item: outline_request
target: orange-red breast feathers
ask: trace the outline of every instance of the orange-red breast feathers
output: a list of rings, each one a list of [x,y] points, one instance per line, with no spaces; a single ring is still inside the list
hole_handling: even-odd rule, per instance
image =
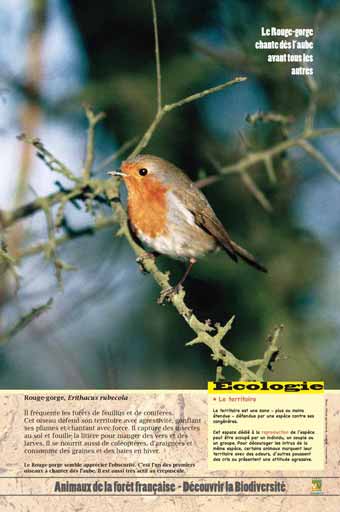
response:
[[[141,163],[131,163],[127,161],[122,164],[121,169],[125,175],[124,179],[128,192],[128,212],[130,220],[135,228],[141,231],[150,237],[154,238],[160,235],[165,235],[167,232],[167,203],[166,194],[168,187],[160,182],[158,179],[151,175],[141,176],[138,171],[143,168]]]

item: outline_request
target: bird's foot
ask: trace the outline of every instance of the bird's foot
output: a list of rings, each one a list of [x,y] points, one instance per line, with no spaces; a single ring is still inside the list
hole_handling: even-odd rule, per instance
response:
[[[177,294],[181,289],[182,287],[180,283],[176,285],[177,286],[167,288],[161,291],[160,295],[157,301],[157,303],[161,305],[172,300],[173,296]]]
[[[149,272],[146,267],[145,262],[146,264],[146,260],[151,259],[154,263],[156,259],[156,255],[153,253],[145,252],[140,256],[136,258],[136,262],[139,267],[140,271],[143,273],[149,273]]]

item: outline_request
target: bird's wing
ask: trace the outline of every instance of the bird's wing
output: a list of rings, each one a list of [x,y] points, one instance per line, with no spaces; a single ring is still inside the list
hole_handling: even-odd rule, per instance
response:
[[[238,256],[250,265],[263,272],[267,272],[267,269],[257,261],[253,255],[233,241],[224,227],[215,214],[208,201],[204,195],[187,176],[182,176],[182,187],[176,187],[173,191],[189,211],[193,214],[196,225],[211,235],[229,255],[234,261],[238,261]]]
[[[131,236],[131,237],[136,244],[137,245],[142,248],[144,248],[137,234],[137,232],[132,223],[130,220],[129,218],[127,223],[129,231]]]
[[[227,232],[224,227],[212,211],[206,210],[196,212],[192,212],[195,218],[196,224],[215,238],[218,243],[225,249],[231,258],[235,261],[237,261],[237,256],[233,248],[232,242]]]
[[[195,220],[196,225],[211,235],[226,251],[233,260],[237,262],[237,256],[233,248],[233,244],[226,230],[220,221],[219,221],[207,200],[200,190],[196,188],[192,182],[188,183],[189,186],[183,190],[180,186],[178,189],[173,190],[173,192],[193,215]]]

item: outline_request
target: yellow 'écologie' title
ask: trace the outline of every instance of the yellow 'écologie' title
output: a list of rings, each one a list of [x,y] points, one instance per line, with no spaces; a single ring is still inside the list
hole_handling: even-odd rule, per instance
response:
[[[324,393],[324,382],[320,381],[300,381],[294,382],[290,381],[288,382],[270,381],[266,382],[254,381],[222,381],[218,382],[212,381],[208,383],[208,392],[211,393],[289,393],[293,392],[298,393]]]

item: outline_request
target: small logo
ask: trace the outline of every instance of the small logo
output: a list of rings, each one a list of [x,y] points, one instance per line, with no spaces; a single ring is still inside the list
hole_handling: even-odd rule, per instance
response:
[[[322,480],[320,479],[312,479],[312,483],[311,492],[313,494],[322,494]]]

